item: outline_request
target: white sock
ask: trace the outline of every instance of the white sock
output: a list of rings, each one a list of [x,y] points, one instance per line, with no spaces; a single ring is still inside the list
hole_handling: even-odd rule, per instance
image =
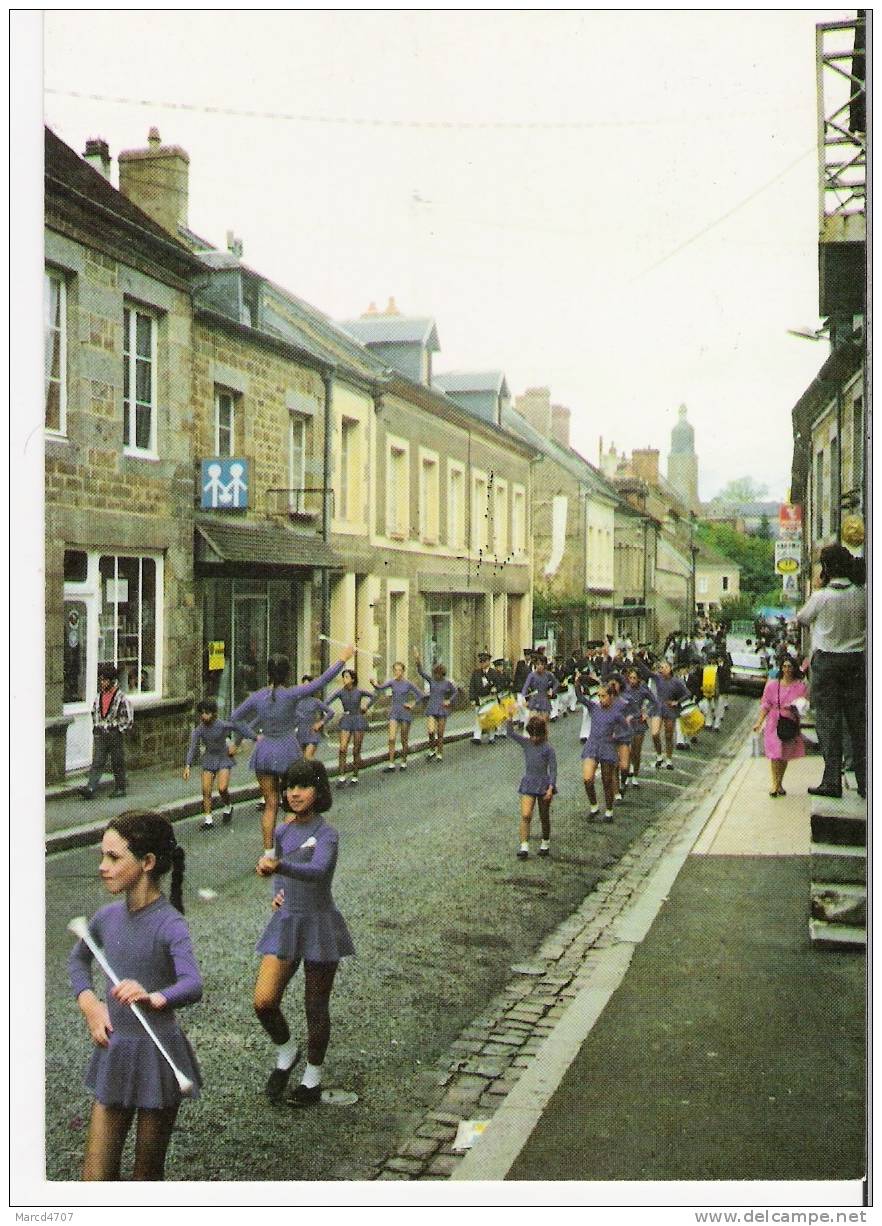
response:
[[[520,850],[525,851],[529,851],[529,842],[521,842],[520,846]]]
[[[551,842],[547,839],[542,839],[540,843],[540,849],[544,850],[548,850]]]
[[[310,1063],[307,1063],[301,1080],[301,1084],[310,1089],[320,1085],[322,1080],[322,1073],[321,1066],[314,1065]]]
[[[277,1053],[276,1068],[283,1070],[290,1069],[296,1061],[298,1054],[298,1044],[296,1039],[292,1036],[285,1044],[277,1045],[276,1049]]]

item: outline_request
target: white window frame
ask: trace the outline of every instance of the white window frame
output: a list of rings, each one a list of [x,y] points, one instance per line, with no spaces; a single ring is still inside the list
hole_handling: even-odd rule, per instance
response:
[[[512,551],[515,557],[522,557],[526,552],[527,530],[527,509],[526,488],[519,484],[512,484],[511,488],[512,508]],[[518,512],[518,503],[520,503],[520,512]]]
[[[697,580],[697,587],[698,593],[704,595],[708,593],[708,578],[705,576],[699,576]]]
[[[292,411],[289,415],[288,438],[288,467],[289,511],[302,513],[305,509],[305,496],[303,492],[306,476],[307,429],[308,417]],[[295,432],[298,428],[301,436],[299,470],[295,464]]]
[[[344,412],[340,420],[340,478],[338,507],[335,518],[348,524],[360,522],[361,514],[352,514],[356,510],[361,510],[352,506],[353,499],[359,491],[360,483],[355,479],[352,471],[354,460],[361,455],[361,439],[360,432],[362,424],[360,419]]]
[[[67,433],[67,284],[65,276],[58,270],[51,268],[44,268],[44,425],[47,435],[65,437]],[[53,381],[46,377],[46,348],[50,335],[57,331],[59,335],[59,427],[45,426],[46,402],[49,383]],[[57,328],[48,320],[49,288],[52,283],[57,284],[59,292],[59,324]]]
[[[419,460],[418,482],[419,486],[419,528],[420,538],[423,543],[434,545],[438,543],[440,532],[440,469],[438,453],[425,448],[420,447],[418,452]],[[434,526],[432,522],[432,499],[434,495]]]
[[[227,387],[216,385],[215,390],[214,435],[214,455],[223,458],[230,458],[236,455],[236,423],[238,402],[240,394]],[[220,440],[221,426],[220,420],[221,404],[221,398],[228,398],[230,405],[229,444],[229,451],[222,453]]]
[[[128,365],[130,398],[123,397],[124,431],[124,454],[143,458],[158,459],[157,444],[157,425],[158,411],[157,396],[158,374],[158,320],[155,311],[145,308],[142,304],[126,300],[124,304],[123,362]],[[150,358],[150,438],[148,447],[140,448],[127,440],[136,439],[136,377],[137,355],[132,340],[136,340],[138,315],[148,319],[151,325],[150,336],[151,353]],[[128,335],[126,335],[126,312],[129,317]]]
[[[407,539],[410,529],[410,446],[407,440],[389,435],[386,441],[386,537],[398,539]],[[396,463],[400,465],[403,473],[402,485],[405,493],[401,496],[397,496]],[[403,508],[403,523],[399,523],[398,514],[399,505]],[[397,461],[392,457],[401,455],[403,459]]]
[[[508,515],[509,511],[508,488],[508,482],[503,479],[496,479],[494,483],[493,510],[493,551],[497,560],[502,560],[507,556],[509,547],[509,532]],[[500,501],[502,506],[502,513],[499,515]]]
[[[447,546],[452,549],[465,548],[466,502],[465,464],[448,460],[447,485]],[[453,478],[458,478],[458,491],[455,487],[457,483]]]
[[[488,499],[489,483],[488,474],[481,470],[473,469],[471,484],[471,538],[471,548],[474,553],[486,556],[489,548]],[[479,486],[483,486],[483,494],[479,496]]]
[[[145,559],[155,563],[155,583],[154,664],[155,684],[152,690],[125,691],[134,705],[154,700],[162,696],[164,627],[164,554],[160,552],[122,550],[109,548],[87,551],[87,586],[97,593],[97,613],[95,621],[96,651],[95,657],[100,663],[100,617],[104,602],[100,559],[105,557],[138,559],[142,564]],[[138,656],[140,661],[142,651],[143,619],[143,564],[139,572],[139,633]],[[119,629],[117,612],[114,619],[114,663],[118,660],[118,635]],[[118,560],[114,572],[118,574]]]

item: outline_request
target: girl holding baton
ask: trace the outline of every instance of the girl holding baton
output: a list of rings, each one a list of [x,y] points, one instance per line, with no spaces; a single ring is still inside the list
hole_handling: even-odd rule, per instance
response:
[[[118,982],[107,991],[105,1004],[95,994],[92,983],[93,952],[82,938],[72,950],[68,963],[71,985],[95,1046],[86,1071],[86,1083],[94,1094],[82,1176],[83,1180],[118,1180],[124,1142],[136,1112],[138,1117],[133,1176],[134,1180],[162,1180],[167,1149],[181,1100],[181,1090],[171,1069],[129,1006],[137,1004],[191,1086],[190,1095],[196,1098],[202,1077],[194,1054],[176,1019],[174,1009],[199,1001],[203,985],[191,946],[189,929],[181,913],[184,851],[178,846],[171,824],[157,813],[130,811],[110,821],[101,843],[100,877],[108,892],[125,898],[102,907],[87,925],[92,938],[111,958]],[[171,870],[170,899],[161,894],[158,881]]]
[[[266,1082],[266,1094],[273,1103],[279,1102],[299,1057],[299,1047],[280,1008],[284,993],[302,960],[304,969],[304,997],[307,1033],[307,1063],[300,1083],[289,1100],[294,1106],[309,1107],[321,1099],[322,1066],[331,1034],[329,1002],[339,961],[355,952],[345,921],[335,906],[331,891],[338,851],[338,832],[322,818],[332,806],[332,796],[325,767],[319,761],[302,759],[287,772],[282,783],[288,815],[276,830],[273,851],[260,857],[256,870],[259,876],[273,877],[273,915],[256,948],[262,956],[254,992],[254,1006],[258,1019],[276,1047],[276,1065]]]

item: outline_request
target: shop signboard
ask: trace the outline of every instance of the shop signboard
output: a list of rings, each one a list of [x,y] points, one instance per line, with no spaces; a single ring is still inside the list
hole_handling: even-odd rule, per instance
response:
[[[248,509],[249,475],[249,461],[239,458],[215,458],[201,461],[201,505],[202,509],[225,510]]]
[[[799,577],[797,573],[785,573],[783,576],[783,594],[789,598],[798,598],[800,594]]]
[[[775,544],[775,570],[778,575],[798,575],[801,568],[802,545],[800,539],[779,539]]]

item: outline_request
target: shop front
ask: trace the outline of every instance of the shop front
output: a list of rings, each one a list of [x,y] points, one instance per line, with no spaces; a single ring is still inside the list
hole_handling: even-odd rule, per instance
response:
[[[210,523],[196,526],[196,573],[201,591],[202,615],[202,696],[217,698],[221,717],[225,717],[249,695],[267,684],[267,660],[270,655],[283,654],[290,660],[292,685],[316,666],[321,626],[321,569],[333,562],[330,550],[317,538],[305,537],[281,529],[271,532],[261,526]]]

